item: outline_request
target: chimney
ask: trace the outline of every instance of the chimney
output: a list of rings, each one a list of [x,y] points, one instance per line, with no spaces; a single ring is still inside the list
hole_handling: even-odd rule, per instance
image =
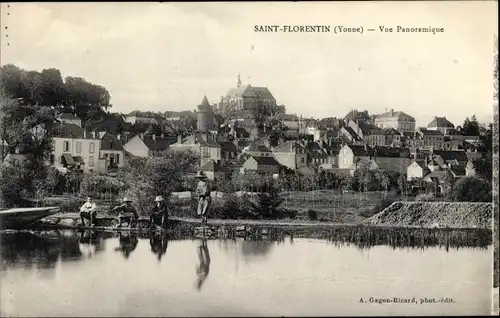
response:
[[[84,130],[84,139],[88,138],[87,137],[87,132],[88,131]]]
[[[393,116],[394,112],[394,111],[391,107],[390,111],[390,115]]]
[[[164,139],[164,133],[161,133],[161,139]]]
[[[156,139],[156,134],[153,133],[152,136],[152,140],[155,141]]]
[[[92,136],[95,140],[96,136],[96,133],[95,129],[92,133]]]
[[[177,141],[178,143],[182,143],[182,134],[179,134],[177,137]]]
[[[119,140],[121,140],[121,135],[119,133],[117,136],[118,141]]]

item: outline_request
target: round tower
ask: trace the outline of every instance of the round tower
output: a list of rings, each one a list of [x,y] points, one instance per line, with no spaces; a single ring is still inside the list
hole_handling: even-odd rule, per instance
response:
[[[212,109],[210,105],[206,96],[203,97],[202,103],[198,106],[197,119],[197,130],[201,132],[207,132],[212,128],[213,120],[213,114]]]

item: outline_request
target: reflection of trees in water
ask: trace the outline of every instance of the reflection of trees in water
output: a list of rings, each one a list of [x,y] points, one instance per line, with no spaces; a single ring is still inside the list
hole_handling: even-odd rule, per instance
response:
[[[226,240],[220,241],[219,245],[225,252],[233,254],[240,255],[247,259],[250,259],[254,257],[265,256],[269,253],[272,248],[277,242],[270,240],[254,240],[237,239],[233,240]]]
[[[128,259],[131,253],[134,251],[138,244],[138,240],[137,235],[136,233],[126,232],[119,232],[119,247],[115,248],[115,251],[120,251],[126,259]]]
[[[1,253],[2,263],[7,267],[14,267],[22,264],[26,267],[30,267],[34,264],[39,268],[49,268],[54,267],[59,258],[66,259],[70,258],[75,259],[81,257],[81,252],[78,245],[79,240],[77,234],[70,236],[62,236],[58,231],[51,231],[49,232],[34,233],[26,232],[20,232],[4,234],[0,234]]]
[[[168,246],[168,239],[166,235],[158,234],[152,234],[150,238],[150,242],[151,250],[157,257],[158,261],[161,261],[162,258],[166,253]]]
[[[273,246],[277,243],[276,242],[264,240],[260,241],[252,241],[246,240],[241,242],[241,252],[244,256],[248,257],[257,256],[264,256],[268,254]]]
[[[92,245],[95,253],[104,250],[104,239],[109,237],[110,235],[103,232],[91,231],[87,231],[80,233],[73,231],[43,231],[41,232],[24,232],[6,233],[0,234],[0,239],[2,266],[8,268],[22,266],[29,268],[34,265],[38,268],[49,268],[54,267],[58,260],[67,261],[78,260],[82,259],[83,254],[81,249],[85,250],[88,246]]]

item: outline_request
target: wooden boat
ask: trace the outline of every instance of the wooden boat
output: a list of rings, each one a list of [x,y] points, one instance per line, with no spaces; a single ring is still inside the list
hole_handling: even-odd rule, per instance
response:
[[[11,229],[15,229],[30,225],[39,220],[43,218],[53,214],[58,213],[60,207],[36,207],[34,208],[16,208],[4,210],[0,211],[0,228],[5,229],[9,228]]]

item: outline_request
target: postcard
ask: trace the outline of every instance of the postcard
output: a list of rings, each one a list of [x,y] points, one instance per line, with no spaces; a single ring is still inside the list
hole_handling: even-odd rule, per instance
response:
[[[0,13],[0,315],[7,317],[87,317],[365,316],[491,315],[498,312],[498,1],[356,1],[305,2],[256,2],[2,3]]]

